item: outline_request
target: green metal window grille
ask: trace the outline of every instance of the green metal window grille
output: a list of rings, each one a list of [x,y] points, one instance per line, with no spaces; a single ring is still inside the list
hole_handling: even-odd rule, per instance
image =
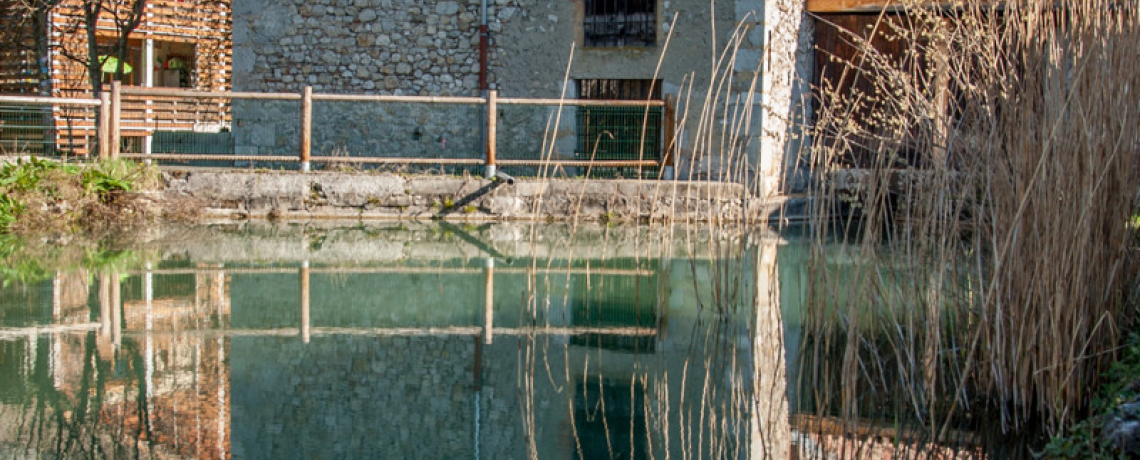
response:
[[[584,160],[649,160],[660,161],[662,152],[661,144],[663,111],[661,107],[640,108],[636,107],[580,107],[577,112],[578,140],[578,155]],[[603,178],[636,178],[656,178],[658,167],[594,167],[589,176]]]

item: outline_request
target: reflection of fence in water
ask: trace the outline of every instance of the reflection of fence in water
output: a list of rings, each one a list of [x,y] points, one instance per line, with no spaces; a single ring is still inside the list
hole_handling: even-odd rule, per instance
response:
[[[626,336],[638,343],[629,346],[630,350],[651,350],[657,326],[657,272],[654,266],[630,261],[606,262],[588,265],[536,268],[503,266],[479,267],[460,265],[433,266],[291,267],[185,267],[161,266],[154,269],[133,271],[124,291],[125,303],[130,307],[146,297],[142,280],[149,275],[153,280],[151,298],[203,298],[201,279],[226,278],[225,294],[245,299],[241,303],[260,298],[254,291],[272,285],[272,298],[260,299],[272,308],[244,311],[239,305],[232,324],[242,330],[226,330],[225,334],[255,334],[278,335],[305,334],[430,335],[478,334],[507,335],[533,333],[582,337],[582,345],[605,337]],[[351,302],[355,306],[394,304],[391,295],[376,297],[375,292],[411,294],[412,288],[424,289],[416,280],[439,286],[441,295],[467,297],[471,291],[486,290],[494,292],[494,278],[499,277],[500,286],[509,285],[511,279],[520,280],[529,277],[564,276],[571,278],[572,299],[585,307],[575,307],[573,324],[525,326],[485,324],[477,327],[480,309],[462,312],[459,317],[431,320],[425,323],[400,324],[386,320],[375,323],[368,312],[329,306],[352,298],[353,293],[367,286],[365,297]],[[449,314],[412,302],[405,309]],[[494,310],[497,297],[489,296],[482,310]],[[611,295],[620,300],[607,303],[590,300]],[[501,297],[505,288],[501,286],[498,301],[510,304]],[[612,286],[608,291],[597,291],[600,286]],[[629,286],[637,286],[637,292],[626,292]],[[317,297],[334,294],[335,299]],[[228,297],[226,305],[236,301]]]
[[[659,279],[656,263],[648,263],[630,259],[614,259],[601,262],[603,266],[571,275],[570,311],[575,325],[603,328],[610,327],[630,327],[656,329],[659,325],[658,283]],[[657,336],[582,335],[571,338],[570,344],[635,353],[652,353],[656,350]],[[645,276],[625,276],[626,271],[648,274]]]

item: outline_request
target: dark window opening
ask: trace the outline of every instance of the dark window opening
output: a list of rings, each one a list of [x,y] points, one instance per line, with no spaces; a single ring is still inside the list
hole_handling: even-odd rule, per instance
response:
[[[663,131],[663,108],[656,107],[579,107],[577,111],[578,140],[577,153],[580,158],[590,160],[648,160],[659,161],[662,155]],[[661,100],[660,80],[591,79],[578,81],[579,99],[602,100]],[[634,177],[657,178],[658,167],[611,167],[591,167],[589,175],[596,178]]]
[[[654,46],[656,41],[656,0],[587,0],[585,4],[584,27],[585,46],[595,47],[618,46]]]

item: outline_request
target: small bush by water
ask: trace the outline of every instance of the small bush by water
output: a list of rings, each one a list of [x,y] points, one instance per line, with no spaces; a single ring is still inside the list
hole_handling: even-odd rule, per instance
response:
[[[33,157],[27,160],[4,164],[0,170],[0,231],[7,232],[66,230],[82,227],[90,228],[113,223],[120,223],[139,218],[135,213],[116,213],[125,205],[117,199],[122,192],[157,188],[159,176],[156,168],[122,160],[113,160],[84,165],[68,164]]]
[[[1120,352],[1120,359],[1112,364],[1103,376],[1105,381],[1091,405],[1091,416],[1075,425],[1063,436],[1054,437],[1041,451],[1041,458],[1058,459],[1113,459],[1128,455],[1117,442],[1128,432],[1121,429],[1119,417],[1126,411],[1121,408],[1140,404],[1140,336],[1134,334],[1129,337],[1127,344]]]

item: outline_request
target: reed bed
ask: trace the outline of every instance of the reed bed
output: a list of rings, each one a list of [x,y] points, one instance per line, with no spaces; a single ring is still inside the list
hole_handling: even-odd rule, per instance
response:
[[[1135,1],[1084,0],[1059,2],[1032,0],[1001,5],[971,0],[937,8],[903,2],[898,13],[884,13],[861,30],[840,29],[844,40],[858,51],[851,57],[833,57],[820,89],[810,162],[819,180],[812,192],[821,197],[841,196],[860,221],[832,219],[833,205],[817,205],[808,303],[805,307],[805,369],[800,378],[820,381],[810,398],[814,410],[848,419],[882,416],[890,404],[919,426],[926,440],[955,443],[950,426],[994,420],[1001,436],[1030,432],[1058,435],[1082,416],[1102,372],[1132,324],[1137,280],[1134,231],[1127,226],[1140,190],[1140,28]],[[852,165],[871,172],[860,177],[847,172]],[[845,250],[831,244],[837,240],[850,244]],[[867,395],[890,395],[896,402]]]

